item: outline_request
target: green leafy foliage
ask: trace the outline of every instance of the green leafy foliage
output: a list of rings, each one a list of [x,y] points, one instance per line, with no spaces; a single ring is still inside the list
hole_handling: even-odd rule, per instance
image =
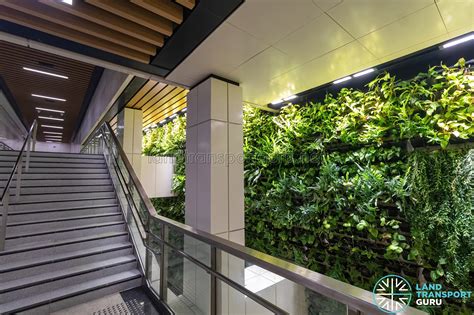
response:
[[[369,83],[365,91],[343,89],[336,95],[327,95],[323,102],[288,106],[276,116],[251,107],[244,108],[246,245],[369,290],[379,278],[389,273],[399,274],[415,282],[435,281],[444,283],[447,287],[468,289],[474,287],[474,244],[473,151],[453,151],[450,142],[473,138],[474,130],[474,92],[473,71],[461,59],[455,67],[433,67],[409,81],[400,81],[390,74],[384,74]],[[146,136],[144,152],[153,155],[173,155],[184,147],[184,121],[172,122]],[[162,214],[182,221],[184,205],[184,160],[180,158],[175,181],[175,191],[181,203],[158,201],[157,208]],[[470,312],[470,306],[454,304],[443,308],[450,313]],[[436,146],[430,150],[413,150],[412,143]]]

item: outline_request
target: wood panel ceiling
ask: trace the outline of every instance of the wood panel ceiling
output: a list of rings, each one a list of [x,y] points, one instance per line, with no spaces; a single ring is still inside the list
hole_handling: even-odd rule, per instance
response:
[[[28,126],[37,118],[40,125],[38,129],[38,140],[45,141],[45,131],[59,133],[63,133],[62,142],[69,142],[73,134],[88,87],[94,70],[94,66],[55,55],[25,47],[5,42],[0,42],[0,74],[19,108]],[[61,78],[25,70],[24,67],[65,76],[69,79]],[[64,99],[67,101],[50,100],[31,96],[34,94]],[[64,114],[47,111],[37,111],[35,107],[64,111]],[[63,118],[64,121],[53,120],[38,118],[38,116],[58,118]],[[63,127],[63,129],[41,127],[41,125],[50,125]]]
[[[164,44],[166,39],[173,34],[174,29],[183,22],[186,10],[192,10],[195,6],[195,0],[88,0],[1,0],[0,5],[0,18],[24,26],[124,57],[148,64],[150,60]]]
[[[143,113],[143,129],[147,128],[159,123],[173,115],[179,113],[185,109],[187,105],[187,96],[188,90],[163,83],[149,80],[142,87],[130,100],[126,105],[127,108],[140,109]]]

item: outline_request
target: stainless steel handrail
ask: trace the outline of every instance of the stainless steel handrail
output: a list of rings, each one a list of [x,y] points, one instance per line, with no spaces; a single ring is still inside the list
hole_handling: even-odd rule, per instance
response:
[[[247,262],[252,263],[295,283],[335,300],[361,312],[368,314],[384,314],[374,302],[373,293],[360,288],[343,282],[283,260],[258,251],[235,243],[175,221],[157,214],[140,182],[119,142],[108,123],[104,123],[104,127],[110,134],[115,146],[117,147],[119,156],[123,161],[139,194],[141,200],[146,207],[150,217],[167,227],[174,229],[211,246],[213,250],[217,249],[230,254]],[[410,307],[404,311],[397,314],[407,314],[422,315],[426,312]],[[100,129],[97,129],[96,134],[100,134]],[[165,244],[164,239],[158,237]],[[244,289],[241,293],[247,293]],[[149,233],[148,228],[144,229]],[[163,276],[161,282],[164,282]],[[149,250],[154,251],[150,247]]]
[[[36,141],[37,126],[37,122],[38,121],[34,120],[23,143],[23,144],[4,188],[0,199],[2,203],[3,208],[2,217],[2,222],[0,226],[0,251],[5,250],[6,235],[7,223],[8,219],[9,197],[9,190],[12,183],[15,172],[17,173],[16,180],[16,197],[18,200],[20,196],[21,186],[21,180],[23,164],[23,155],[26,146],[26,158],[25,171],[28,172],[29,170],[30,158],[30,150],[35,151]]]

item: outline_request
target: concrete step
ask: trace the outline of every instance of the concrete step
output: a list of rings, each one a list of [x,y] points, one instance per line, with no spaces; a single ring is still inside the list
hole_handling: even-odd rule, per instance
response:
[[[12,189],[9,193],[13,196],[10,199],[10,205],[16,205],[30,203],[40,203],[56,201],[69,201],[80,200],[110,198],[115,198],[115,192],[111,190],[102,192],[88,192],[84,191],[75,193],[75,192],[66,193],[38,194],[21,194],[19,200],[14,196],[16,189]]]
[[[132,255],[125,256],[113,258],[98,262],[93,262],[91,263],[63,269],[23,278],[5,282],[0,284],[0,294],[25,288],[57,280],[103,269],[127,264],[129,269],[136,269],[136,258]]]
[[[51,167],[30,167],[28,173],[23,172],[22,177],[24,173],[25,174],[108,174],[108,170],[105,166],[102,168],[86,168],[84,167],[80,168],[58,167],[53,168]],[[10,174],[12,170],[12,167],[4,166],[0,166],[0,174]]]
[[[58,186],[83,186],[112,185],[112,181],[104,174],[103,178],[88,178],[84,179],[78,178],[51,179],[41,179],[43,178],[35,179],[31,179],[25,178],[24,174],[22,174],[21,187],[35,187]],[[0,182],[0,188],[4,188],[6,180],[5,182]],[[14,179],[12,183],[12,187],[16,187],[16,179]]]
[[[116,196],[111,197],[99,198],[86,198],[83,196],[75,196],[74,198],[67,200],[60,200],[44,201],[40,203],[19,203],[15,204],[13,198],[9,207],[9,213],[25,212],[42,211],[48,211],[68,209],[73,209],[89,207],[94,206],[101,206],[113,204],[116,204],[117,202]]]
[[[20,223],[8,223],[6,237],[9,238],[13,238],[21,236],[25,236],[50,233],[50,231],[55,231],[75,228],[79,228],[82,226],[105,224],[111,222],[123,222],[122,213],[116,213],[100,215],[90,216],[71,217],[61,220],[44,221],[36,222],[33,221]]]
[[[25,196],[34,195],[59,194],[74,193],[81,194],[85,194],[95,192],[108,192],[113,191],[113,187],[110,182],[106,184],[99,185],[77,186],[68,186],[64,185],[52,186],[49,185],[33,187],[25,187],[22,180],[21,187],[21,195],[20,200],[28,200],[21,197]],[[16,185],[14,186],[10,186],[10,195],[15,197],[16,193]],[[11,200],[15,200],[12,196]]]
[[[101,272],[94,272],[81,276],[68,278],[71,282],[66,286],[48,291],[41,290],[41,288],[36,288],[35,295],[30,296],[23,298],[8,301],[0,306],[0,313],[9,313],[16,312],[30,308],[32,305],[36,306],[50,304],[40,309],[32,310],[30,314],[47,314],[51,312],[55,306],[50,303],[68,298],[71,299],[76,296],[83,294],[87,294],[88,299],[98,298],[105,294],[99,291],[94,293],[95,290],[103,289],[107,287],[118,285],[123,288],[123,284],[127,283],[127,287],[133,288],[141,285],[141,274],[137,269],[116,272],[115,274],[107,274],[106,270],[114,268],[108,268]],[[82,279],[88,278],[86,282],[73,282],[75,278]],[[56,307],[66,307],[65,302],[61,301]],[[89,279],[87,275],[92,275],[96,278]],[[68,302],[71,303],[78,303],[76,302]],[[81,298],[80,296],[76,301]],[[115,268],[117,270],[121,268]],[[45,313],[46,308],[47,312]]]
[[[60,220],[66,218],[82,216],[100,215],[108,213],[119,213],[120,209],[119,209],[117,204],[109,204],[111,205],[69,208],[62,209],[50,210],[35,209],[31,211],[10,211],[8,217],[8,224],[28,222],[29,221],[36,221],[38,222],[46,220]]]
[[[22,174],[22,181],[33,180],[88,180],[105,179],[109,179],[109,174],[105,172],[106,173],[46,173],[32,173],[30,172]],[[10,173],[0,173],[0,180],[8,180]]]
[[[40,162],[30,161],[30,166],[29,164],[30,169],[41,168],[48,168],[46,169],[55,168],[77,168],[86,169],[101,168],[105,168],[106,166],[105,161],[102,161],[102,163],[85,163],[81,162],[77,163],[68,163],[63,161],[51,162]],[[11,167],[11,162],[8,162],[0,161],[0,167]],[[25,168],[25,163],[23,163],[23,168]]]
[[[133,249],[131,244],[125,245],[127,243],[123,243],[123,246],[117,246],[118,243],[113,246],[100,246],[93,250],[89,247],[89,251],[82,250],[68,253],[68,255],[57,256],[60,254],[51,255],[57,259],[53,261],[51,260],[34,258],[20,266],[21,267],[0,273],[0,283],[12,281],[25,277],[29,277],[58,270],[74,267],[82,265],[130,255],[133,255]]]
[[[73,163],[96,164],[104,164],[104,159],[102,155],[96,158],[80,158],[62,157],[58,157],[38,156],[30,155],[30,162],[41,162],[56,163],[60,162],[65,163]],[[13,155],[1,156],[0,154],[0,162],[8,162],[15,163],[18,157]],[[26,153],[23,156],[25,163],[26,159]]]
[[[57,242],[62,240],[106,233],[121,232],[125,231],[125,225],[123,221],[111,222],[99,224],[87,225],[64,229],[57,229],[48,231],[48,233],[35,233],[32,231],[8,237],[5,243],[5,249],[8,250],[22,246],[33,246],[47,242]]]
[[[92,159],[98,159],[103,158],[103,154],[89,154],[73,153],[69,153],[47,152],[43,152],[33,151],[35,152],[31,152],[31,156],[34,157],[52,157],[71,158]],[[3,156],[12,156],[10,155],[18,156],[19,152],[20,151],[0,151],[0,157]]]

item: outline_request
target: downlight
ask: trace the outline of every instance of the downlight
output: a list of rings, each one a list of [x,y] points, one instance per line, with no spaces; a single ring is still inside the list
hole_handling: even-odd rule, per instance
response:
[[[455,46],[469,41],[474,40],[474,34],[469,34],[471,35],[464,36],[460,38],[450,41],[442,45],[444,46],[441,47],[446,48],[447,48]]]

